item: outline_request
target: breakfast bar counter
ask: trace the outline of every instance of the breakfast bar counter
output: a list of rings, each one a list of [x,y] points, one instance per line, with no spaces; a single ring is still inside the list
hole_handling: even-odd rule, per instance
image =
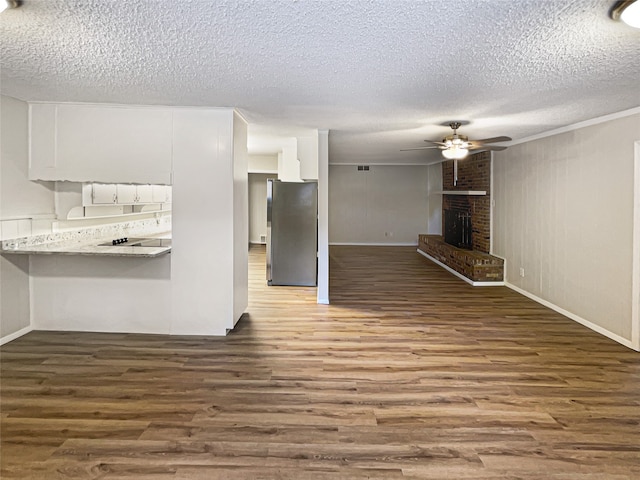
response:
[[[71,255],[133,257],[155,257],[170,253],[171,249],[171,230],[160,231],[158,224],[150,229],[148,224],[137,224],[122,225],[84,229],[75,231],[70,231],[5,240],[0,243],[0,254],[49,255]]]

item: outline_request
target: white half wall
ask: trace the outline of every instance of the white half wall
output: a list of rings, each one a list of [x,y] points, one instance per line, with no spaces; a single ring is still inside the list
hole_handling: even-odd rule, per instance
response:
[[[358,171],[355,165],[329,164],[329,242],[333,244],[390,244],[417,245],[418,234],[427,232],[428,186],[428,174],[427,167],[422,165],[370,165],[370,171]]]
[[[12,335],[23,330],[31,328],[30,315],[29,267],[29,256],[17,255],[1,255],[0,260],[0,345]]]
[[[508,284],[567,312],[587,325],[591,325],[630,346],[632,339],[632,271],[634,176],[634,143],[640,139],[640,113],[511,146],[508,150],[494,153],[494,252],[507,260],[506,277]]]
[[[30,267],[33,301],[33,329],[45,330],[81,331],[104,332],[170,333],[172,321],[171,296],[171,272],[172,254],[156,258],[102,257],[75,255],[31,255]],[[186,328],[190,318],[181,316]]]

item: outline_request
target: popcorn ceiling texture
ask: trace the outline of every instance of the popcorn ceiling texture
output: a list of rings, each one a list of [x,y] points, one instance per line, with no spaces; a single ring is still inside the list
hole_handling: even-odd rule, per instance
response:
[[[475,138],[499,135],[521,138],[594,117],[639,106],[640,31],[610,20],[607,15],[611,2],[603,0],[560,1],[556,0],[405,0],[178,0],[27,0],[20,8],[0,14],[1,93],[28,101],[56,101],[237,107],[252,125],[330,129],[331,162],[391,161],[422,162],[430,152],[398,152],[399,148],[420,146],[424,138],[439,138],[448,132],[440,123],[458,118],[472,122],[461,132]]]

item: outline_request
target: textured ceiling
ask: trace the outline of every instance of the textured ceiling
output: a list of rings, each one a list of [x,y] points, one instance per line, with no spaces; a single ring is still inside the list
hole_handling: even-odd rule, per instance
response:
[[[1,93],[25,100],[212,106],[237,107],[249,121],[253,133],[319,128],[330,130],[330,162],[423,162],[431,152],[399,152],[399,148],[421,146],[425,138],[436,139],[449,132],[442,122],[459,119],[471,122],[460,131],[474,138],[503,135],[519,139],[572,123],[640,106],[640,31],[610,20],[607,14],[614,0],[215,0],[145,0],[23,0],[23,6],[0,14]]]

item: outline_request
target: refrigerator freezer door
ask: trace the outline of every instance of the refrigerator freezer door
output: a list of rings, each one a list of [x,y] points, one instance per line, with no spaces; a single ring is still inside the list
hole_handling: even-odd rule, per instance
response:
[[[317,183],[313,182],[297,183],[289,182],[269,181],[267,208],[267,277],[269,285],[317,286]]]

